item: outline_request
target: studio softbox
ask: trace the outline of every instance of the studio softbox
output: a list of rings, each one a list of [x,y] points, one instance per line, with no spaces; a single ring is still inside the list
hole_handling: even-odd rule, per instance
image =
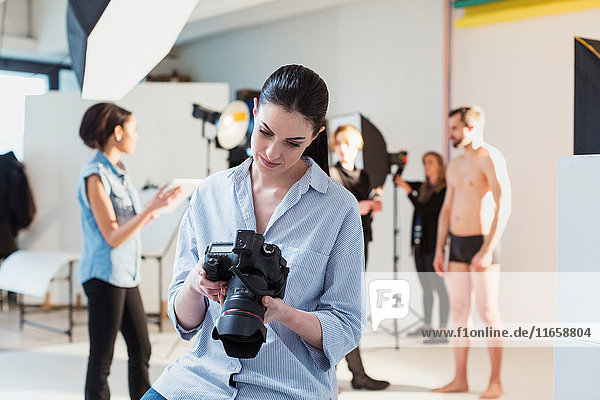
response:
[[[574,100],[574,155],[589,154],[600,154],[600,41],[575,37],[575,77]]]
[[[168,54],[196,5],[198,0],[73,0],[69,0],[67,15],[67,31],[72,67],[76,74],[82,91],[82,98],[98,100],[118,100],[126,94],[141,80]]]

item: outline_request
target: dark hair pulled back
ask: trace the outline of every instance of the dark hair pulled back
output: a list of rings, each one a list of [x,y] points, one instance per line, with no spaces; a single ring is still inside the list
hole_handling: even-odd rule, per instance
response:
[[[271,104],[282,108],[288,112],[299,112],[313,128],[313,135],[318,133],[320,128],[325,125],[325,118],[328,108],[329,94],[326,84],[320,76],[309,68],[299,65],[284,65],[271,74],[262,87],[258,102],[259,106],[265,104]],[[318,136],[304,152],[303,155],[311,157],[327,174],[329,170],[327,134],[324,130]]]
[[[112,103],[98,103],[88,108],[82,119],[79,132],[79,135],[86,145],[94,149],[98,149],[102,150],[117,126],[122,126],[133,113],[120,107]]]

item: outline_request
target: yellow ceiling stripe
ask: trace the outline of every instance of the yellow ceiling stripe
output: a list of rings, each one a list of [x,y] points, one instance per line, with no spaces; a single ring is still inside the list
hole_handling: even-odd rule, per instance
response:
[[[600,0],[506,0],[501,2],[478,5],[466,8],[464,16],[454,21],[455,28],[462,28],[478,26],[528,18],[551,15],[594,8],[600,8]]]

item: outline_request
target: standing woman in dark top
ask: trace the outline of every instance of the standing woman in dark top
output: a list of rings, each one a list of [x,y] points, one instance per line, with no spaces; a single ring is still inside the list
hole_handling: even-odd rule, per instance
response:
[[[436,274],[433,265],[437,233],[438,217],[443,203],[446,190],[445,169],[442,156],[435,152],[428,152],[423,157],[426,178],[424,182],[407,182],[398,174],[394,180],[395,184],[404,188],[415,208],[413,219],[411,240],[416,266],[423,289],[424,325],[407,335],[412,336],[422,336],[421,329],[431,329],[433,298],[433,291],[437,292],[440,310],[440,329],[445,329],[447,322],[449,310],[449,302],[447,292],[442,278]],[[447,338],[430,338],[425,340],[425,343],[434,343],[447,342]]]

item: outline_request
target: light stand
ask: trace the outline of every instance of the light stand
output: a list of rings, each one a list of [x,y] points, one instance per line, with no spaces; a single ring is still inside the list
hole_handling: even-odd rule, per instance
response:
[[[206,150],[206,162],[207,178],[210,174],[210,147],[212,142],[212,138],[206,136],[205,132],[206,122],[216,125],[218,121],[220,116],[219,112],[209,110],[198,105],[194,103],[192,116],[202,120],[202,138],[207,141]]]
[[[400,257],[398,243],[398,238],[400,235],[398,205],[398,187],[393,181],[393,224],[394,228],[393,239],[393,264],[394,280],[398,279],[398,265]],[[411,324],[399,330],[398,329],[397,319],[394,319],[394,331],[396,343],[395,349],[399,349],[399,341],[398,336],[411,329],[416,325],[424,321],[423,316],[418,313],[411,307],[409,301],[409,312],[415,316],[417,320]],[[403,167],[403,165],[399,165],[396,170],[395,176]]]
[[[205,128],[206,120],[202,120],[202,138],[206,139],[207,143],[206,148],[206,177],[210,176],[210,147],[212,142],[212,138],[208,137],[206,137],[205,132]]]
[[[398,188],[394,182],[393,182],[393,248],[393,279],[397,281],[398,275],[398,263],[399,261],[398,246],[397,242],[400,231],[398,223],[398,215],[397,192]],[[395,347],[396,350],[399,349],[398,327],[397,320],[398,319],[394,319],[394,325]]]

